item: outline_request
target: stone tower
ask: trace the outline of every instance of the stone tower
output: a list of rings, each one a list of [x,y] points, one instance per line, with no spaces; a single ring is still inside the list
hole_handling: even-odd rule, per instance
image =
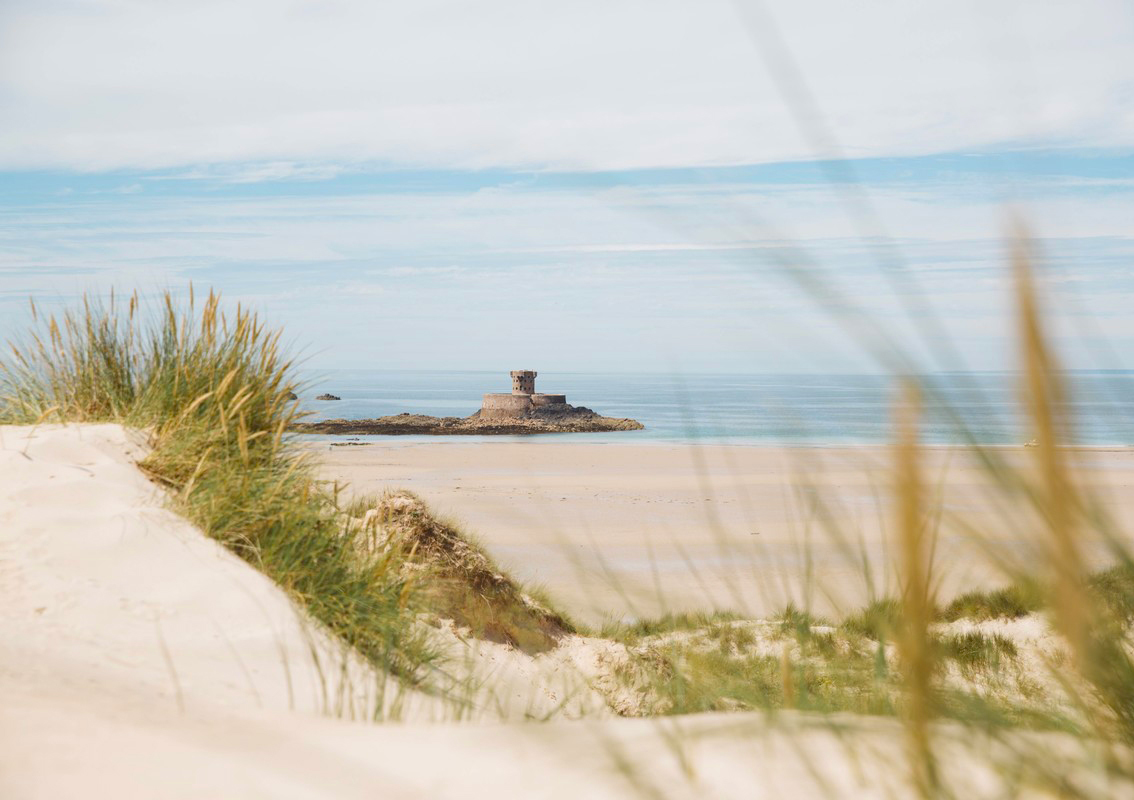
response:
[[[528,370],[517,370],[510,373],[512,381],[512,390],[511,394],[499,393],[488,393],[483,395],[482,407],[479,413],[482,419],[518,419],[530,415],[536,408],[566,406],[566,396],[562,394],[535,393],[535,379],[538,373]]]
[[[512,395],[530,395],[534,394],[534,385],[537,372],[528,370],[519,370],[510,372],[512,383]]]

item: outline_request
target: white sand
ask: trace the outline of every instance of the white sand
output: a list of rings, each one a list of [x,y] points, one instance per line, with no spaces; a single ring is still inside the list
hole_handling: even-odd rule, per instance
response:
[[[401,487],[418,492],[435,511],[460,521],[519,579],[542,585],[573,614],[595,623],[607,615],[619,617],[652,616],[668,610],[733,609],[756,617],[776,612],[789,600],[832,614],[868,599],[861,561],[866,554],[879,592],[888,589],[889,457],[885,448],[688,447],[603,443],[556,437],[467,443],[456,439],[424,443],[386,439],[368,447],[319,447],[323,476],[363,493]],[[1034,563],[1040,524],[1033,518],[1004,515],[1004,500],[983,470],[968,462],[960,449],[936,448],[927,451],[926,480],[933,495],[940,487],[947,516],[940,528],[937,564],[942,599],[962,590],[1004,583],[1002,572],[989,566],[989,548],[999,556]],[[1134,521],[1134,449],[1078,451],[1083,479],[1127,532]],[[1014,463],[1028,463],[1033,451],[1018,448],[1000,451]],[[1105,564],[1105,550],[1084,538],[1092,563]],[[983,543],[972,543],[962,522],[983,532]]]
[[[709,715],[677,720],[616,720],[527,724],[366,724],[327,716],[338,708],[336,681],[327,667],[342,657],[335,645],[311,629],[275,585],[160,505],[161,498],[131,462],[142,448],[115,426],[0,428],[0,785],[2,798],[464,798],[493,797],[599,798],[635,796],[635,781],[666,797],[817,797],[814,766],[834,796],[883,797],[902,777],[900,740],[891,721],[853,721],[858,758],[852,758],[836,735],[786,714],[774,726],[758,715]],[[959,794],[972,797],[974,785],[988,789],[991,776],[968,748],[948,755],[950,773],[965,784]],[[549,687],[539,671],[510,653],[502,655],[502,674],[530,682],[527,694],[545,699]],[[437,709],[422,701],[409,708],[414,719],[431,716]],[[349,697],[365,695],[365,670],[358,669]],[[557,663],[586,658],[568,648]]]
[[[182,519],[160,507],[164,498],[132,463],[146,452],[136,437],[113,425],[31,429],[0,427],[0,545],[4,567],[0,574],[5,600],[0,609],[5,635],[4,660],[19,666],[20,680],[99,692],[130,684],[172,708],[253,706],[369,719],[377,706],[378,677],[302,615],[275,584]],[[457,665],[459,676],[485,685],[478,709],[460,711],[465,718],[544,717],[557,710],[592,713],[604,705],[596,694],[584,691],[587,675],[594,675],[599,644],[578,637],[537,661],[502,646],[474,641],[472,651],[455,635],[437,636]],[[398,701],[401,713],[416,719],[450,719],[456,710],[449,704],[405,693],[383,681],[385,713]],[[476,674],[465,675],[473,661]]]
[[[136,438],[115,425],[44,429],[0,428],[0,474],[4,475],[0,507],[4,597],[0,612],[5,631],[4,664],[18,664],[20,677],[36,690],[63,689],[99,695],[128,685],[175,709],[207,704],[223,707],[247,704],[315,712],[336,707],[342,662],[341,649],[304,621],[277,586],[182,519],[160,507],[163,498],[131,461],[145,453]],[[364,681],[351,692],[361,712],[366,694],[374,691],[356,665],[354,677]]]

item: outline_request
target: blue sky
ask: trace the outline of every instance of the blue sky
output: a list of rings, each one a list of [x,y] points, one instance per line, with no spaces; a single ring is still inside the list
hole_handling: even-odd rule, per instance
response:
[[[0,278],[0,336],[20,329],[29,294],[47,305],[71,304],[82,290],[215,288],[262,311],[318,367],[508,369],[520,363],[548,371],[858,371],[878,368],[846,320],[860,316],[931,368],[1001,369],[1012,360],[1004,238],[1011,218],[1023,218],[1036,237],[1061,344],[1072,367],[1134,368],[1134,55],[1134,14],[1126,3],[889,3],[769,3],[763,16],[744,3],[424,3],[402,8],[371,3],[161,3],[11,0],[0,11]],[[783,64],[767,58],[769,23],[787,48],[807,88],[785,100]],[[821,303],[795,279],[800,268],[834,296]]]

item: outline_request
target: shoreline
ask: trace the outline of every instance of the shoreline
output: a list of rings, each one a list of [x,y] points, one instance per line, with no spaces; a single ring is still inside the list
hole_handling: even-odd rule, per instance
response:
[[[623,437],[635,431],[567,431],[532,433],[484,434],[471,433],[451,434],[339,434],[290,431],[302,445],[356,441],[374,445],[415,444],[458,444],[466,446],[495,443],[517,443],[538,442],[543,445],[579,444],[636,447],[681,447],[688,448],[717,447],[773,450],[856,451],[875,449],[883,450],[892,447],[891,442],[826,442],[774,441],[741,441],[707,438],[699,440],[668,439],[645,437],[634,439]],[[1134,452],[1134,444],[1072,444],[1060,448],[1066,452]],[[947,451],[970,452],[974,445],[962,443],[923,443],[918,446],[923,451]],[[983,449],[1026,452],[1033,449],[1022,444],[991,443],[977,445]],[[620,436],[616,439],[605,438],[615,433]]]

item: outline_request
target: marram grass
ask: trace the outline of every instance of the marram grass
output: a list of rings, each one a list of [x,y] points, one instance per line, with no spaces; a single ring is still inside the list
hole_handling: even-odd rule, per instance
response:
[[[547,650],[574,627],[567,619],[515,583],[462,530],[433,516],[419,499],[405,492],[381,498],[359,496],[340,504],[339,488],[316,480],[308,457],[286,434],[298,416],[292,362],[281,353],[279,332],[269,331],[256,315],[238,307],[231,317],[220,310],[220,298],[212,292],[198,308],[192,293],[181,310],[167,292],[156,310],[143,308],[135,295],[124,302],[112,295],[105,305],[85,298],[79,311],[43,318],[32,305],[35,328],[0,361],[0,423],[114,422],[147,432],[152,451],[138,466],[167,489],[174,509],[278,583],[307,613],[385,674],[394,674],[405,683],[452,695],[452,682],[438,669],[419,620],[426,614],[451,619],[477,637],[507,643],[531,653]],[[460,704],[469,698],[449,696]]]
[[[113,296],[104,304],[85,298],[79,311],[43,318],[32,305],[35,328],[0,361],[0,422],[15,424],[113,422],[147,431],[153,449],[139,466],[169,491],[174,509],[277,582],[317,621],[380,669],[416,684],[431,657],[413,623],[412,595],[397,550],[369,554],[359,551],[345,534],[335,492],[318,483],[304,454],[290,443],[284,431],[297,417],[292,363],[282,352],[278,332],[269,331],[255,314],[238,307],[232,316],[221,312],[219,297],[211,292],[199,307],[192,295],[180,310],[167,292],[157,309],[143,308],[135,295],[124,302]]]

